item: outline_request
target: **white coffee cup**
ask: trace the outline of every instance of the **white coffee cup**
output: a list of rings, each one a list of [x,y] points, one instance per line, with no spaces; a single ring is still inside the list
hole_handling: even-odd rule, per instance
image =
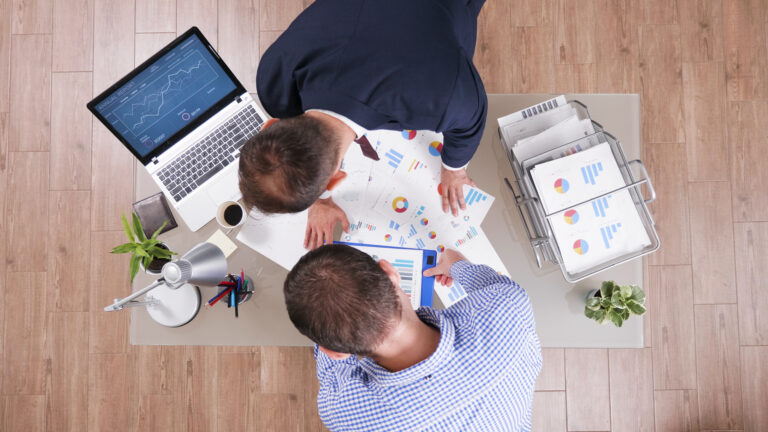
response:
[[[235,228],[243,224],[247,217],[247,214],[243,205],[235,201],[225,201],[219,205],[216,217],[216,219],[220,226],[226,229],[230,229]]]

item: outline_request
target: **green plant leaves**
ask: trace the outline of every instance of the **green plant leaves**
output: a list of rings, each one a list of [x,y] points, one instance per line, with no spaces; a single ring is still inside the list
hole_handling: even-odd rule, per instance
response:
[[[623,326],[622,325],[624,320],[620,314],[615,311],[612,310],[608,312],[609,319],[613,322],[613,324],[619,327]]]
[[[632,294],[631,299],[638,303],[639,304],[644,304],[645,300],[645,294],[642,289],[638,286],[634,284],[631,288],[632,290]]]
[[[632,289],[630,286],[624,285],[619,288],[620,294],[623,299],[627,299],[631,297],[632,293]]]
[[[139,242],[144,242],[142,241],[146,240],[146,236],[143,230],[143,228],[139,219],[136,213],[132,213],[132,218],[133,226],[136,237],[137,238]]]
[[[116,254],[120,254],[132,252],[134,251],[135,245],[134,243],[126,243],[121,245],[114,247],[111,253]]]
[[[605,281],[601,284],[600,291],[601,297],[591,297],[586,300],[584,315],[602,324],[608,318],[616,327],[621,327],[624,321],[628,319],[631,314],[638,315],[642,315],[647,311],[644,305],[645,299],[645,294],[639,286],[635,285],[618,285],[612,281]]]
[[[587,300],[586,304],[586,308],[590,309],[591,310],[598,310],[600,307],[600,299],[598,298],[592,297]]]
[[[646,308],[642,305],[632,300],[630,300],[627,304],[627,309],[636,315],[642,315],[646,312]]]
[[[612,281],[604,281],[602,284],[600,289],[601,295],[604,299],[607,298],[611,298],[615,287],[615,283]]]
[[[602,324],[606,317],[606,311],[601,309],[596,311],[595,310],[593,317],[597,322]]]
[[[133,255],[131,258],[129,266],[130,276],[131,283],[132,283],[135,277],[138,272],[139,268],[140,257],[137,255]]]
[[[157,238],[169,221],[170,220],[165,220],[162,225],[152,234],[151,238],[152,240],[156,240]]]
[[[615,290],[612,297],[611,298],[611,305],[615,308],[620,309],[624,309],[625,307],[624,299],[623,299],[620,291],[619,290]]]
[[[129,224],[126,218],[125,214],[122,214],[122,224],[125,232],[128,239],[132,243],[136,241]]]

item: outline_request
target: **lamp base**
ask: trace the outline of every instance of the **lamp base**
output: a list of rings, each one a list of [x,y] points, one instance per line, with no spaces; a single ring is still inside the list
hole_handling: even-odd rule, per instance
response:
[[[154,303],[147,307],[147,311],[153,320],[162,325],[169,327],[180,327],[190,322],[198,314],[201,304],[201,295],[198,287],[190,284],[185,284],[176,289],[172,289],[164,284],[154,289],[146,295],[146,299]]]

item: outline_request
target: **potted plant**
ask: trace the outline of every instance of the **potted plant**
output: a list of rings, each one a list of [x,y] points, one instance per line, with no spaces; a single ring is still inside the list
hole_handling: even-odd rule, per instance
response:
[[[645,304],[645,295],[643,291],[639,286],[633,285],[618,285],[612,281],[604,281],[600,289],[591,291],[588,295],[584,312],[586,317],[593,319],[599,323],[604,324],[609,321],[618,327],[621,327],[624,321],[628,319],[631,314],[640,316],[646,312]]]
[[[167,246],[162,243],[157,238],[167,223],[165,222],[153,233],[151,237],[147,238],[137,215],[133,212],[132,217],[133,226],[129,224],[124,213],[122,216],[122,222],[124,230],[129,241],[116,247],[110,252],[114,254],[131,253],[132,255],[130,262],[130,277],[132,283],[141,265],[149,273],[159,274],[164,264],[166,264],[176,252],[170,251]]]

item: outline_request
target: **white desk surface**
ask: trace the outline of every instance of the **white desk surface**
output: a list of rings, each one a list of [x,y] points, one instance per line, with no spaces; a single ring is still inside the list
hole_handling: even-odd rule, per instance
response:
[[[511,167],[499,144],[497,118],[551,97],[543,94],[513,95],[490,94],[488,120],[482,142],[468,169],[469,174],[481,188],[495,196],[496,200],[482,226],[511,275],[529,293],[542,345],[546,347],[585,347],[638,348],[643,346],[643,318],[632,316],[620,329],[610,325],[600,325],[583,316],[584,296],[604,280],[612,279],[623,284],[642,284],[642,260],[635,260],[589,278],[574,285],[565,282],[558,267],[549,264],[543,269],[538,269],[512,197],[504,182],[504,177],[513,178]],[[234,311],[221,305],[208,309],[203,308],[192,322],[180,328],[167,328],[153,322],[144,308],[131,308],[130,343],[140,345],[253,345],[306,346],[312,343],[296,331],[289,319],[283,302],[282,283],[287,273],[283,268],[234,240],[236,233],[229,235],[240,247],[228,260],[230,272],[234,273],[245,267],[246,274],[254,275],[261,267],[261,277],[255,281],[255,296],[240,308],[240,318],[235,319]],[[620,140],[629,159],[640,158],[640,108],[638,95],[567,95],[568,99],[578,99],[588,106],[592,117]],[[182,253],[198,243],[206,240],[219,227],[214,220],[195,233],[189,231],[179,216],[175,214],[180,227],[161,236],[172,249]],[[136,196],[141,199],[159,190],[141,165],[137,164]],[[134,283],[134,290],[147,285],[154,279],[140,271]],[[217,292],[214,287],[200,287],[204,303]]]

